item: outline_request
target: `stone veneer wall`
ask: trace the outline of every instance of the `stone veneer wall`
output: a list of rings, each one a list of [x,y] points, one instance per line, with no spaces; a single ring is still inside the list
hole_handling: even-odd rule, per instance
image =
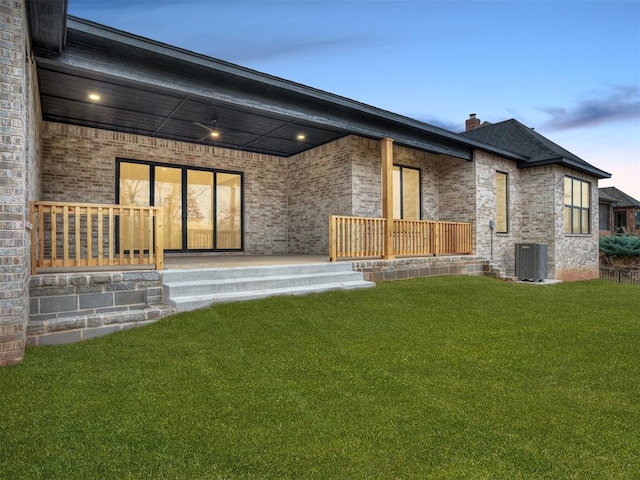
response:
[[[38,196],[39,189],[40,121],[41,117],[34,64],[31,53],[24,0],[0,0],[0,30],[2,34],[2,47],[0,57],[0,130],[1,134],[0,153],[0,331],[0,367],[20,362],[24,354],[26,327],[29,315],[28,286],[30,274],[30,246],[29,202]]]
[[[163,294],[162,277],[160,271],[127,271],[117,272],[46,274],[33,276],[30,282],[30,302],[31,314],[27,330],[27,345],[46,345],[71,343],[150,323],[171,312],[171,308],[163,304]]]
[[[459,275],[490,276],[494,278],[502,278],[503,272],[485,258],[476,256],[445,256],[439,257],[398,258],[391,260],[368,260],[352,261],[354,271],[363,272],[364,280],[378,282],[403,279],[436,276]]]
[[[252,254],[287,254],[288,245],[287,232],[288,228],[287,159],[274,156],[240,151],[96,129],[45,122],[43,136],[42,196],[43,200],[98,203],[112,203],[116,202],[115,191],[116,157],[181,165],[233,170],[244,172],[245,252]]]

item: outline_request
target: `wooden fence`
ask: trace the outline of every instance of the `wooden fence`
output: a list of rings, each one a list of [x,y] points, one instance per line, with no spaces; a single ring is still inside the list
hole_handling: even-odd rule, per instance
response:
[[[471,254],[473,250],[471,224],[466,223],[428,221],[394,220],[393,247],[394,254],[400,256],[420,256],[450,254]],[[340,216],[330,216],[330,260],[334,261],[340,258],[382,257],[384,250],[384,231],[386,220],[382,218],[371,218]]]
[[[36,274],[39,269],[54,268],[95,267],[100,268],[128,265],[153,266],[157,269],[163,269],[163,237],[162,212],[160,207],[35,201],[30,203],[30,211],[32,227],[31,238],[32,242],[31,255],[32,274]]]
[[[640,270],[636,268],[618,268],[601,266],[599,272],[599,278],[619,283],[623,283],[640,285]]]

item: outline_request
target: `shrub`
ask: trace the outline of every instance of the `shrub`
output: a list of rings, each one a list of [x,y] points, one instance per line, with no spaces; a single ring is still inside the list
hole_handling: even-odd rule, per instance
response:
[[[600,250],[609,257],[640,257],[640,236],[624,235],[616,236],[601,237],[599,243]]]

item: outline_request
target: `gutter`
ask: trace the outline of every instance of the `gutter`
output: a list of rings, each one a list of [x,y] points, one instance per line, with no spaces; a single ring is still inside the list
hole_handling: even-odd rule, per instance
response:
[[[526,162],[519,164],[519,168],[530,168],[540,166],[558,164],[563,165],[582,172],[587,173],[596,177],[599,179],[604,179],[611,178],[611,174],[588,164],[582,163],[572,159],[564,157],[553,157],[546,159]]]

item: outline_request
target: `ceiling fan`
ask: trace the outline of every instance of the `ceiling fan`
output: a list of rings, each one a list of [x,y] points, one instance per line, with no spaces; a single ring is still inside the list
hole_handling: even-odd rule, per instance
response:
[[[206,125],[199,122],[195,122],[193,123],[207,130],[209,132],[197,141],[201,142],[208,138],[218,138],[220,134],[218,127],[218,117],[214,116],[211,120],[209,126]]]

